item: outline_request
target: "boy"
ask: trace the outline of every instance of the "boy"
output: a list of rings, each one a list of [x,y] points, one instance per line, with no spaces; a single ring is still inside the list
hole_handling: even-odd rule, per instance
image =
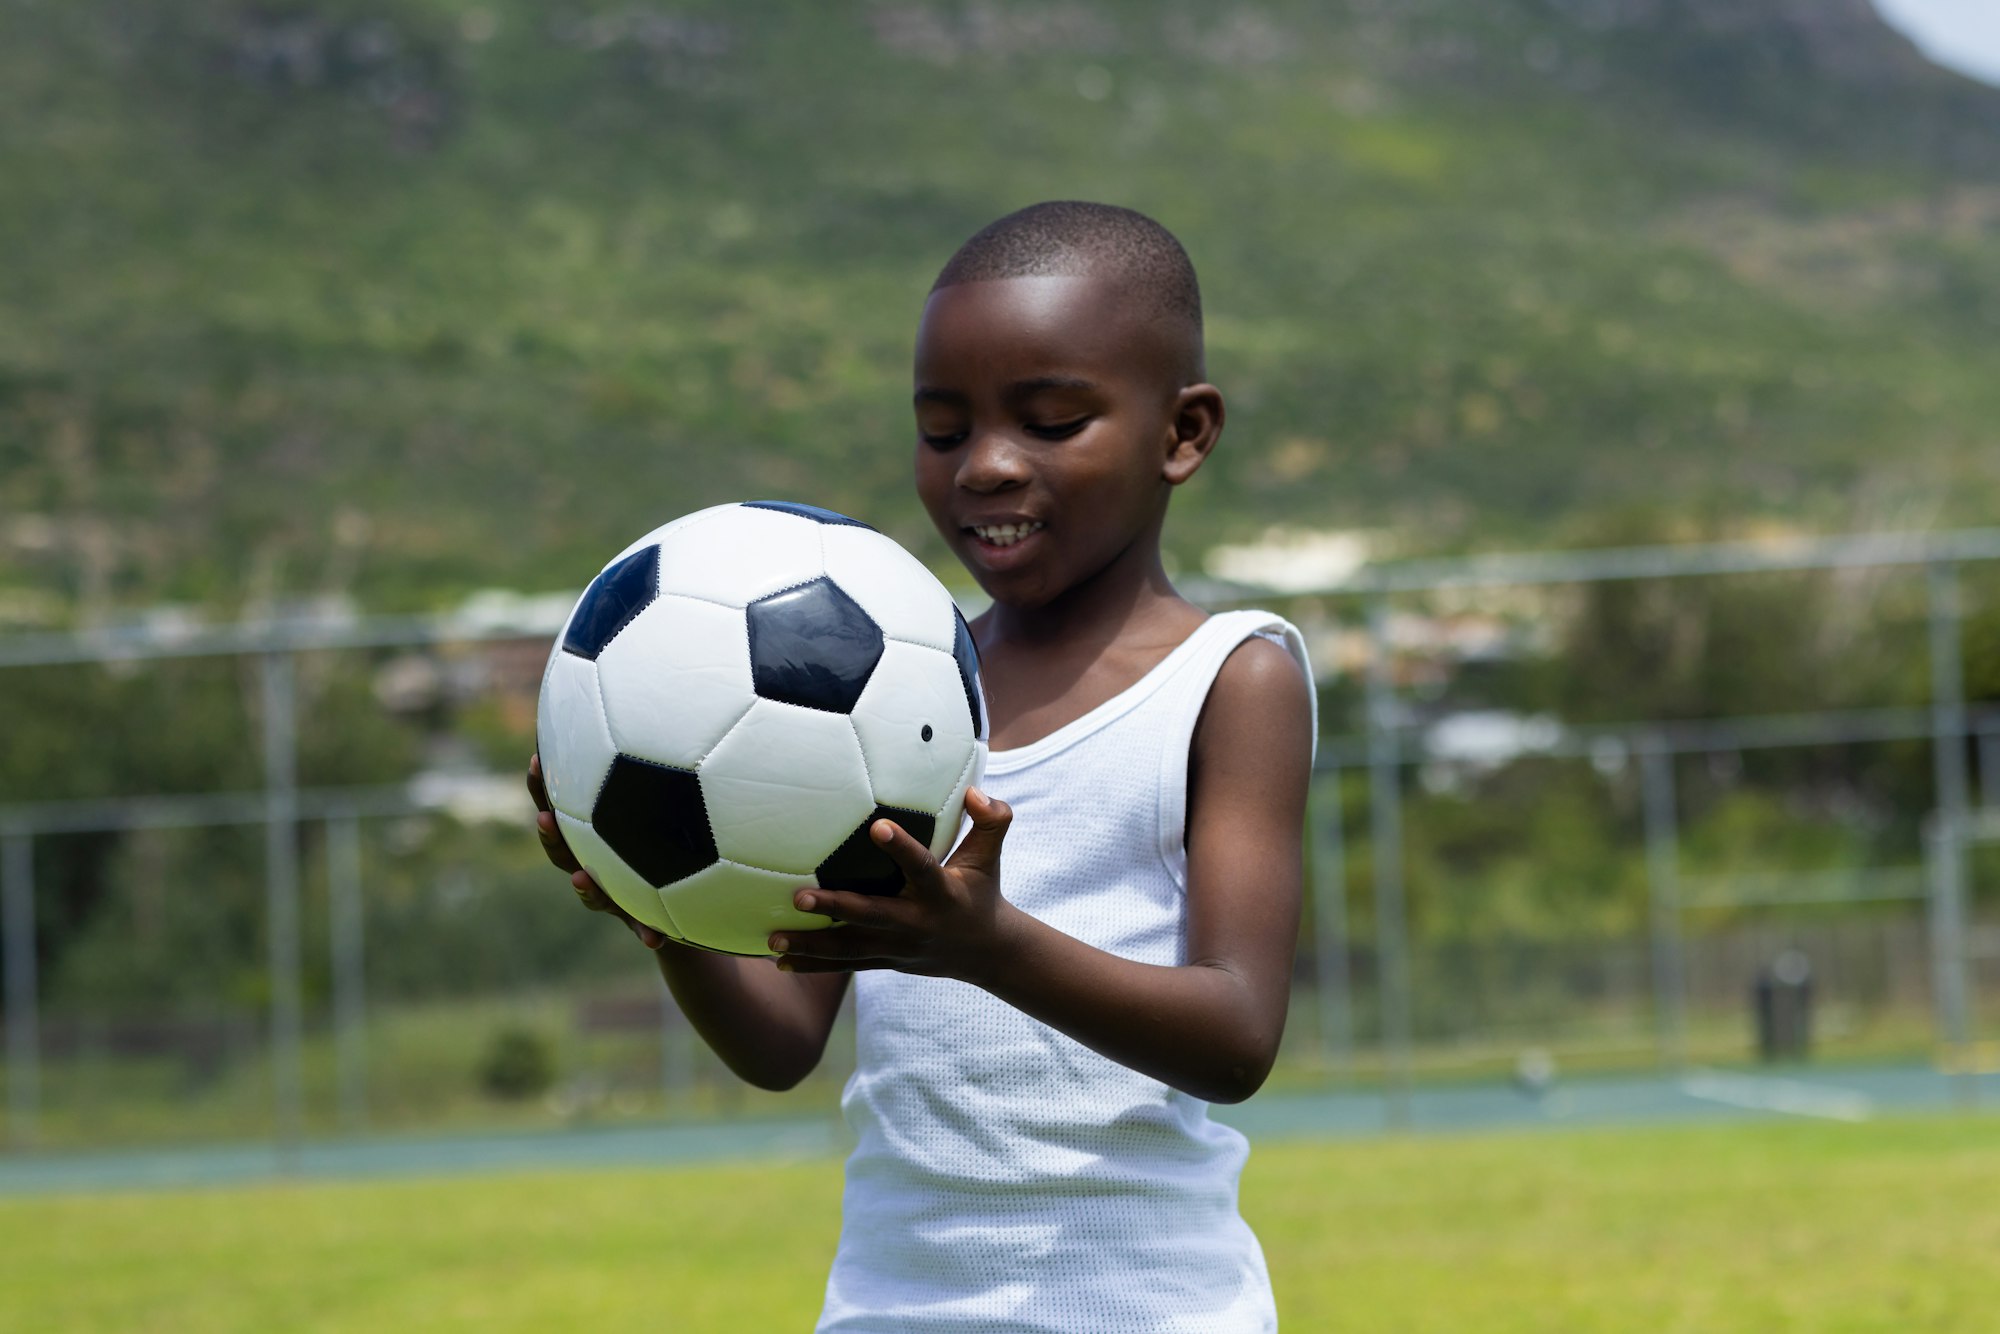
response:
[[[1204,377],[1198,287],[1185,253],[1167,230],[1129,209],[1051,202],[1004,217],[968,241],[942,271],[924,308],[915,350],[916,488],[933,522],[994,603],[972,626],[988,698],[991,750],[983,790],[967,792],[969,831],[945,864],[888,820],[870,831],[907,874],[905,893],[888,899],[802,887],[795,902],[844,926],[772,936],[777,962],[703,954],[633,923],[690,1020],[736,1074],[764,1088],[790,1088],[816,1065],[851,977],[857,991],[858,1057],[842,1104],[860,1142],[848,1164],[842,1235],[820,1323],[821,1330],[1232,1331],[1276,1328],[1264,1258],[1235,1205],[1244,1139],[1207,1119],[1207,1102],[1245,1099],[1267,1075],[1283,1028],[1300,907],[1301,833],[1316,714],[1297,631],[1264,612],[1208,616],[1176,594],[1161,565],[1160,536],[1170,493],[1199,469],[1223,429],[1223,397]],[[539,815],[542,841],[589,908],[617,913]]]

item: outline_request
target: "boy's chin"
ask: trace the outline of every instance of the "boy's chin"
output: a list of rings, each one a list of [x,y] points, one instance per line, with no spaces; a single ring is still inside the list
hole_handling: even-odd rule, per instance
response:
[[[1041,587],[1038,581],[1020,578],[1011,578],[1003,573],[974,569],[974,581],[992,602],[1016,610],[1033,610],[1046,605],[1055,596],[1055,591]]]

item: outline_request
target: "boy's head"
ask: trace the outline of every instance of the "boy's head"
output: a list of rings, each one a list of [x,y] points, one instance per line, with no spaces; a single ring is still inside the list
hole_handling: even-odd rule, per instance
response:
[[[997,602],[1036,607],[1112,570],[1156,573],[1160,528],[1171,489],[1192,475],[1214,445],[1224,419],[1221,395],[1204,378],[1200,298],[1193,267],[1172,233],[1139,213],[1101,204],[1056,201],[1002,217],[967,241],[941,271],[926,304],[916,347],[917,484],[927,510],[956,553]]]
[[[967,283],[1029,277],[1091,277],[1106,281],[1161,334],[1167,359],[1184,385],[1205,379],[1201,299],[1195,271],[1183,247],[1165,227],[1137,211],[1116,206],[1076,201],[1055,201],[1029,206],[993,222],[965,242],[944,267],[931,288],[933,292]]]

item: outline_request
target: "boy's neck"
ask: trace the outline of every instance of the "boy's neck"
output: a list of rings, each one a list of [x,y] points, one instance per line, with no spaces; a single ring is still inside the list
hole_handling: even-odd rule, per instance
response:
[[[1024,608],[995,601],[985,618],[988,641],[1044,652],[1066,648],[1106,647],[1132,636],[1146,637],[1156,630],[1173,633],[1190,613],[1200,613],[1175,590],[1162,563],[1157,535],[1147,535],[1105,568],[1044,604]]]

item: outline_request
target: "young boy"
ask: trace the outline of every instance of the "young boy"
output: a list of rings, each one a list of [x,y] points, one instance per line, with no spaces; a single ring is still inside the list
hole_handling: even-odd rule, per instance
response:
[[[776,961],[704,954],[632,922],[691,1021],[735,1073],[764,1088],[790,1088],[816,1066],[851,977],[857,993],[858,1059],[842,1103],[860,1142],[848,1162],[842,1237],[827,1288],[821,1331],[1232,1331],[1276,1328],[1263,1254],[1236,1208],[1245,1140],[1207,1118],[1207,1103],[1247,1098],[1270,1070],[1284,1023],[1301,895],[1301,833],[1316,714],[1297,631],[1265,612],[1208,616],[1175,593],[1161,564],[1160,537],[1170,494],[1204,463],[1224,426],[1223,396],[1204,377],[1199,297],[1192,265],[1171,233],[1138,213],[1102,205],[1050,202],[1004,217],[969,240],[939,275],[924,310],[915,348],[916,489],[936,527],[994,602],[972,625],[989,704],[991,752],[983,788],[966,795],[971,828],[945,863],[888,820],[870,831],[907,874],[897,899],[800,888],[796,904],[845,925],[772,937]],[[539,834],[589,908],[618,912],[569,854],[546,812]]]

